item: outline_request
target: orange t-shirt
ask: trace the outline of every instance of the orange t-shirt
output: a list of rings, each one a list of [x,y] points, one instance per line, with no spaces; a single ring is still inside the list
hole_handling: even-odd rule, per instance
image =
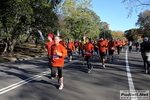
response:
[[[66,48],[62,45],[61,44],[57,45],[53,44],[55,45],[52,45],[51,49],[52,61],[52,66],[57,67],[63,67],[64,65],[64,59],[67,55],[67,53]],[[58,52],[62,53],[62,56],[60,56],[56,55],[56,52]]]
[[[128,41],[125,41],[125,45],[128,45]]]
[[[83,45],[83,49],[85,52],[84,51],[85,56],[92,56],[92,52],[94,49],[93,45],[91,43],[87,43]]]
[[[51,47],[54,43],[54,41],[49,42],[51,41],[47,42],[46,43],[45,48],[46,48],[48,53],[48,57],[52,56],[51,55]]]
[[[115,50],[115,42],[113,41],[109,41],[108,44],[108,50]]]
[[[125,45],[125,41],[123,39],[122,41],[122,45],[124,46]]]
[[[67,48],[68,52],[72,52],[72,51],[74,48],[74,43],[70,42],[67,44]]]
[[[102,52],[106,52],[106,49],[107,45],[106,41],[99,41],[98,43],[99,51]]]
[[[103,40],[106,42],[106,49],[108,49],[108,41],[107,40]]]
[[[65,47],[66,47],[65,43],[62,41],[58,42]]]
[[[122,41],[118,40],[120,41],[117,41],[116,43],[118,47],[122,47]]]

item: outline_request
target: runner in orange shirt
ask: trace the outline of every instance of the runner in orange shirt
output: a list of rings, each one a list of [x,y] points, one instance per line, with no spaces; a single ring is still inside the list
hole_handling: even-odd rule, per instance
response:
[[[106,42],[106,58],[107,60],[108,48],[108,42],[110,42],[106,39],[103,40]]]
[[[126,50],[125,49],[125,44],[126,46],[125,41],[126,40],[122,40],[122,51]]]
[[[64,59],[67,55],[67,52],[65,47],[59,43],[60,41],[60,39],[57,35],[54,40],[55,42],[54,46],[53,44],[51,48],[52,63],[52,67],[51,76],[54,77],[58,78],[60,85],[59,86],[59,90],[62,90],[64,86],[63,81],[62,71],[63,69],[64,63]],[[57,77],[56,73],[58,69],[58,75]]]
[[[110,39],[109,43],[108,41],[108,50],[109,58],[109,62],[112,62],[113,61],[113,57],[115,48],[115,41],[114,43],[113,39]]]
[[[90,62],[92,54],[92,53],[94,49],[94,46],[90,43],[89,42],[89,38],[86,38],[86,44],[83,45],[83,50],[85,57],[85,58],[87,62],[88,69],[88,73],[90,73],[92,68],[91,61]]]
[[[86,37],[84,35],[82,38],[81,44],[81,48],[82,60],[82,65],[84,65],[84,60],[85,58],[83,50],[83,46],[86,42]]]
[[[121,50],[122,46],[122,43],[120,39],[118,39],[116,43],[117,50],[118,54],[119,57],[120,55]]]
[[[60,44],[64,46],[65,47],[66,47],[65,43],[61,38],[60,36]]]
[[[69,61],[72,61],[72,51],[75,49],[74,44],[75,43],[71,42],[71,39],[68,39],[67,47],[68,57],[69,57]]]
[[[76,55],[78,53],[79,43],[77,39],[74,43]]]
[[[82,43],[80,39],[79,41],[79,45],[78,48],[79,56],[81,53],[82,47]]]
[[[105,68],[105,64],[106,50],[107,44],[101,36],[99,43],[98,41],[99,52],[102,64],[103,68]]]
[[[53,38],[53,34],[49,33],[47,37],[48,38],[48,42],[46,42],[45,49],[48,53],[47,55],[49,62],[49,67],[51,70],[51,65],[52,67],[51,62],[51,47],[54,43]]]

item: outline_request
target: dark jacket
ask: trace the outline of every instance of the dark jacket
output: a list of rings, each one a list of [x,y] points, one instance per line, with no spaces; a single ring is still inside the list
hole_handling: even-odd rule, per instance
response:
[[[150,52],[150,42],[148,41],[144,41],[146,42],[142,42],[140,46],[141,48],[140,49],[141,53]]]

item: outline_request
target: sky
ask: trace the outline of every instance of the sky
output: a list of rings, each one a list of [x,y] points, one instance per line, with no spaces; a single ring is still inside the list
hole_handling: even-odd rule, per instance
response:
[[[137,23],[138,17],[137,15],[141,12],[142,12],[141,10],[138,12],[133,11],[132,15],[129,18],[128,16],[129,10],[125,8],[128,7],[123,3],[120,2],[123,0],[92,0],[91,5],[92,3],[92,10],[100,17],[101,21],[106,22],[109,24],[109,28],[110,30],[119,31],[123,31],[128,30],[134,28],[139,28],[135,25],[136,21]]]

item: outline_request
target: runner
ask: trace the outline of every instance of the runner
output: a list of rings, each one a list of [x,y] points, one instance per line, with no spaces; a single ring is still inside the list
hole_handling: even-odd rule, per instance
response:
[[[144,36],[143,41],[141,44],[141,49],[140,47],[141,55],[143,60],[145,72],[148,73],[149,73],[148,70],[149,72],[150,62],[149,64],[150,60],[150,42],[149,42],[147,37],[145,37]]]
[[[86,42],[86,37],[84,35],[81,42],[81,47],[82,59],[82,63],[84,66],[84,59],[85,59],[83,50],[83,46]]]
[[[140,48],[140,44],[138,40],[135,45],[136,47],[136,52],[138,53]]]
[[[98,43],[99,51],[102,64],[102,67],[105,68],[105,61],[106,53],[106,49],[107,45],[103,38],[101,37],[99,42]]]
[[[108,50],[108,40],[106,39],[103,40],[106,42],[106,58],[107,60]]]
[[[126,39],[125,44],[125,49],[127,49],[128,45],[128,41]]]
[[[80,39],[79,41],[78,52],[80,56],[82,49],[82,44]]]
[[[93,46],[94,49],[94,42],[90,37],[89,39],[89,44],[90,42]],[[92,50],[92,55],[91,57],[93,60],[94,56],[93,58],[94,50]]]
[[[94,42],[94,50],[96,53],[97,55],[98,53],[98,45],[97,47],[98,41],[96,39]]]
[[[79,43],[77,39],[74,43],[75,49],[76,54],[77,54],[79,46]]]
[[[66,47],[65,43],[60,36],[60,44],[64,46],[65,47]]]
[[[133,45],[132,41],[129,41],[128,45],[129,47],[129,52],[133,51],[132,50],[132,45]]]
[[[125,44],[126,46],[125,40],[122,40],[122,51],[126,50],[125,49]]]
[[[51,48],[52,62],[52,69],[51,76],[57,78],[58,78],[60,85],[59,86],[59,90],[62,90],[64,86],[63,81],[63,79],[62,72],[64,64],[64,59],[67,55],[67,53],[65,47],[60,44],[59,41],[60,43],[60,39],[57,35],[54,40],[55,42],[54,46],[53,44]],[[58,75],[56,75],[56,71],[58,70]]]
[[[92,68],[91,61],[90,62],[92,54],[92,53],[94,49],[93,45],[90,43],[89,42],[89,38],[86,38],[86,44],[83,45],[83,49],[86,61],[87,61],[88,71],[88,73],[90,73]]]
[[[115,47],[115,43],[112,38],[108,43],[108,48],[109,58],[109,62],[113,62],[113,58]]]
[[[72,61],[72,51],[73,51],[75,47],[74,48],[74,43],[71,42],[71,39],[68,39],[67,48],[68,55],[69,59],[69,61]]]
[[[46,42],[45,49],[48,53],[47,55],[49,62],[49,67],[51,70],[52,65],[51,64],[51,59],[52,61],[51,56],[51,47],[54,43],[53,38],[53,34],[49,33],[47,37],[48,38],[48,42]],[[51,77],[52,79],[54,78],[52,77]]]
[[[120,56],[121,49],[122,47],[122,43],[120,39],[119,38],[116,42],[116,45],[118,56]]]

